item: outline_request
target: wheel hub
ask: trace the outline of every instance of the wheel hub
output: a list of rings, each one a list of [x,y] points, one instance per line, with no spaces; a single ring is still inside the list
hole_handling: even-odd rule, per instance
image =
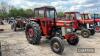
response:
[[[84,36],[88,36],[88,33],[86,32],[83,33]]]
[[[60,46],[59,45],[56,41],[53,45],[53,49],[56,51],[58,51]]]
[[[33,37],[34,35],[34,31],[31,27],[28,31],[28,33],[29,37]]]

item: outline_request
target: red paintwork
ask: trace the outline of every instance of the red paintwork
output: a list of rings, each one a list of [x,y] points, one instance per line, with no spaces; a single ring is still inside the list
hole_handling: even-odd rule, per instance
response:
[[[76,13],[80,13],[78,12],[66,12],[64,13],[66,17],[66,14],[74,14],[74,21],[73,19],[74,23],[73,28],[78,29],[80,28],[78,24],[80,23],[83,24],[88,24],[86,23],[91,24],[95,23],[94,22],[94,20],[92,19],[77,19],[76,14]],[[71,19],[71,21],[72,21],[72,20]]]
[[[64,37],[64,39],[73,39],[77,37],[77,35],[73,34],[66,34]]]
[[[96,18],[95,21],[96,22],[94,22],[94,18],[89,18],[88,21],[89,19],[89,23],[94,23],[95,23],[100,22],[100,18]],[[95,29],[96,31],[100,31],[100,27],[98,27],[98,24]],[[85,14],[80,14],[84,16],[87,15],[89,16],[89,13],[83,13]]]
[[[38,21],[39,20],[41,24],[41,26],[40,26],[42,30],[44,35],[47,36],[48,36],[49,31],[53,30],[52,29],[53,24],[54,26],[53,20],[48,18],[44,18],[38,19],[40,18],[36,19],[31,19],[31,21]],[[67,29],[72,21],[68,21],[60,20],[56,20],[56,26],[65,27],[67,27]],[[45,24],[47,25],[45,27],[43,22],[49,22]],[[66,26],[65,24],[66,22]]]
[[[100,22],[100,18],[98,18],[94,20],[97,22]]]
[[[96,32],[100,32],[100,27],[97,26],[95,29]]]
[[[63,26],[61,27],[65,26],[64,27],[69,27],[69,26],[72,21],[69,21],[57,20],[56,23],[57,26]],[[65,24],[66,24],[67,25],[65,25]]]
[[[52,25],[52,20],[51,20],[47,18],[42,18],[40,21],[42,30],[44,34],[44,35],[48,36],[49,31],[51,31],[52,27],[51,29]],[[44,24],[45,22],[45,26]],[[44,23],[43,24],[43,22],[44,22]],[[51,23],[50,24],[50,22],[51,22]]]
[[[55,8],[51,7],[46,7],[48,6],[45,7],[35,8],[34,11],[36,10],[40,11],[38,10],[43,10],[44,12],[44,17],[42,18],[37,18],[29,19],[32,21],[39,22],[40,27],[42,32],[44,36],[48,37],[50,33],[53,29],[55,26],[63,27],[67,27],[65,28],[69,27],[69,25],[72,21],[68,20],[70,21],[66,20],[68,21],[64,20],[66,21],[62,20],[58,20],[58,18],[54,19],[55,18],[48,18],[46,14],[45,14],[47,9],[48,10],[49,9],[50,10],[54,10],[55,12],[56,14],[56,12]],[[77,34],[69,34],[65,36],[65,39],[74,38],[73,36]],[[54,21],[55,19],[55,23]],[[69,24],[67,25],[65,24]],[[38,13],[37,12],[37,14],[38,14]],[[46,9],[46,10],[45,10],[45,9]]]
[[[95,22],[94,21],[93,19],[86,19],[84,20],[82,19],[78,21],[81,23],[87,23],[91,24]]]

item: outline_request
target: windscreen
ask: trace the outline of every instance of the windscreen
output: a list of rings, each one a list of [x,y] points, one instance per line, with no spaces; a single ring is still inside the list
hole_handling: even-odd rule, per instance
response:
[[[81,15],[83,19],[89,19],[89,15],[87,14],[83,14]]]
[[[73,20],[75,18],[75,14],[66,14],[66,20]]]
[[[76,13],[76,17],[78,20],[82,19],[80,14],[78,13]]]
[[[95,19],[93,18],[98,18],[99,20],[100,16],[99,14],[93,14],[92,13],[91,18]]]
[[[55,10],[48,10],[46,11],[47,17],[48,18],[57,18],[57,15]]]
[[[34,14],[35,18],[39,17],[40,18],[44,18],[44,10],[35,10],[35,16]]]

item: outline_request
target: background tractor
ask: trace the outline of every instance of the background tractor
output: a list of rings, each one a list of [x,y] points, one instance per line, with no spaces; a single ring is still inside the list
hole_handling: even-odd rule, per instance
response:
[[[64,15],[65,15],[65,19],[68,21],[73,21],[74,22],[73,29],[74,27],[74,32],[79,31],[77,30],[81,30],[81,34],[84,38],[88,38],[90,35],[94,35],[95,33],[94,27],[94,23],[93,20],[88,18],[87,16],[83,17],[83,15],[81,18],[81,14],[78,12],[65,12]]]
[[[84,16],[86,16],[90,18],[91,19],[93,19],[95,26],[94,28],[96,32],[99,32],[100,30],[100,14],[94,14],[84,13]]]
[[[77,45],[79,41],[79,39],[77,35],[73,32],[72,25],[73,22],[66,21],[62,20],[57,20],[58,18],[57,17],[57,13],[55,8],[51,6],[46,6],[42,7],[36,8],[34,10],[34,15],[35,17],[29,21],[29,22],[26,26],[26,31],[25,29],[26,37],[29,43],[34,44],[39,44],[41,39],[41,36],[45,36],[46,38],[50,40],[50,44],[52,51],[58,54],[62,54],[62,53],[64,49],[64,44],[63,39],[66,39],[68,43],[68,44],[73,45]]]
[[[26,23],[25,19],[18,18],[12,23],[11,28],[13,31],[17,31],[19,29],[25,29]]]

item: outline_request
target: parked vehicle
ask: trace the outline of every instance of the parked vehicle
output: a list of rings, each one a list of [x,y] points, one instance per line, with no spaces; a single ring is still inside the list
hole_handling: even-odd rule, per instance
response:
[[[11,24],[11,28],[13,31],[17,31],[19,29],[25,29],[26,23],[26,21],[20,18],[17,18],[15,22],[13,22],[12,26]]]
[[[78,12],[65,12],[64,15],[65,15],[65,19],[68,21],[74,21],[74,26],[73,24],[74,32],[77,32],[79,29],[81,31],[81,35],[85,38],[87,38],[91,36],[89,35],[94,35],[95,33],[94,27],[94,23],[92,19],[89,19],[87,16],[85,17],[82,16],[81,18],[81,14]]]
[[[69,44],[72,45],[77,45],[79,41],[79,39],[77,35],[73,32],[72,26],[73,24],[72,23],[74,22],[70,22],[62,20],[57,20],[58,18],[57,17],[57,13],[55,8],[51,6],[46,6],[42,7],[36,8],[35,7],[34,12],[35,17],[32,19],[30,21],[26,26],[26,31],[25,29],[26,37],[29,43],[34,44],[39,44],[41,39],[41,36],[45,36],[46,38],[50,40],[50,44],[52,51],[58,54],[62,54],[62,53],[64,49],[64,44],[63,40],[66,39]]]
[[[88,14],[88,17],[91,17],[94,21],[95,26],[95,30],[96,32],[100,32],[100,14]]]

